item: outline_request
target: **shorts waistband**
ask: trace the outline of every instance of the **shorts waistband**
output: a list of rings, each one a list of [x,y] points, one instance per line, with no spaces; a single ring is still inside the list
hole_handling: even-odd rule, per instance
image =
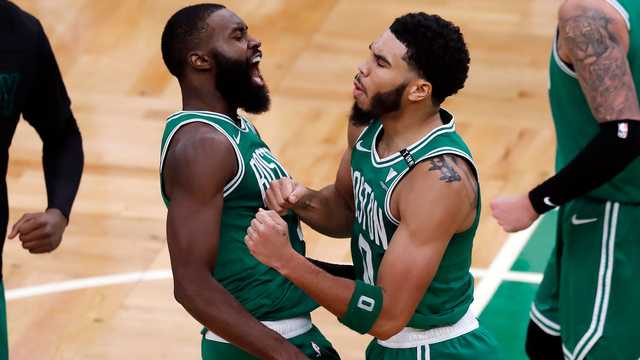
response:
[[[397,334],[386,340],[377,339],[378,344],[384,347],[397,349],[410,348],[416,347],[421,345],[438,343],[452,339],[470,332],[478,328],[479,324],[473,313],[469,310],[460,320],[453,325],[424,330],[407,327]]]
[[[288,339],[301,335],[312,329],[313,325],[309,317],[298,317],[294,318],[286,319],[275,321],[262,321],[262,324],[278,333],[285,338]],[[209,330],[204,335],[207,340],[228,343],[226,340]]]

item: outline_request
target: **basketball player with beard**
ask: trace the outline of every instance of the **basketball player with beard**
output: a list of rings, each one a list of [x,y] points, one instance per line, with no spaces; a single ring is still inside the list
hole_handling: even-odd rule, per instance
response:
[[[343,324],[360,333],[375,335],[367,350],[366,359],[500,359],[495,341],[479,324],[469,307],[473,299],[473,278],[470,273],[472,246],[480,216],[480,194],[476,169],[469,150],[457,132],[453,115],[440,107],[441,103],[464,86],[470,62],[466,44],[458,27],[436,15],[414,13],[399,17],[370,47],[371,56],[360,66],[354,81],[353,95],[355,99],[349,130],[349,147],[343,156],[335,182],[319,191],[309,189],[287,177],[273,181],[267,193],[269,211],[261,210],[251,224],[245,241],[254,256],[286,277],[339,318]],[[291,209],[309,225],[326,235],[337,237],[351,237],[351,250],[356,280],[333,275],[305,259],[289,245],[293,234],[279,214],[286,214]]]
[[[162,55],[169,72],[178,79],[182,94],[183,110],[168,117],[162,140],[160,173],[162,196],[168,208],[167,223],[167,238],[174,280],[174,297],[198,321],[203,324],[202,353],[204,359],[340,359],[331,345],[311,322],[309,313],[318,306],[310,297],[276,271],[260,263],[249,252],[244,243],[246,230],[260,207],[264,206],[263,197],[270,182],[288,176],[249,120],[237,113],[238,108],[256,114],[266,111],[269,106],[268,90],[258,68],[262,55],[260,42],[249,35],[247,26],[237,15],[218,4],[200,4],[181,9],[168,20],[162,35]],[[305,249],[296,215],[291,212],[282,217],[291,235],[289,246],[303,256]]]

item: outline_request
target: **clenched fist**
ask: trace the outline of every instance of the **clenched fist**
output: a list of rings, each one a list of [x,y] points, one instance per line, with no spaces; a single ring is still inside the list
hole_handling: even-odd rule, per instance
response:
[[[57,209],[47,209],[45,212],[24,214],[13,226],[8,238],[12,239],[19,235],[19,239],[22,243],[23,248],[34,254],[51,252],[57,248],[61,242],[63,233],[67,224],[67,220],[63,214]]]
[[[515,232],[529,228],[539,216],[533,208],[527,194],[514,197],[500,197],[493,200],[491,206],[493,216],[502,228],[507,232]]]
[[[309,191],[307,188],[290,178],[283,178],[272,181],[269,186],[265,195],[265,206],[283,216],[290,209],[295,210],[295,207],[302,205],[302,200],[305,194]]]
[[[247,233],[245,237],[245,243],[254,257],[264,264],[277,270],[287,262],[288,257],[295,253],[290,243],[287,223],[274,211],[260,209],[255,217],[251,222],[251,226],[247,229]]]

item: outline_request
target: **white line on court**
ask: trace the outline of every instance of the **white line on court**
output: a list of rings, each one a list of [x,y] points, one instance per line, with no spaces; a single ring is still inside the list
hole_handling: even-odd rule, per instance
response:
[[[77,279],[31,286],[7,290],[5,294],[7,301],[15,300],[37,296],[64,292],[83,289],[113,285],[158,280],[164,280],[173,278],[170,269],[117,274],[102,276]],[[503,274],[499,277],[500,281],[505,280],[518,282],[539,283],[542,278],[542,274],[538,273],[516,272],[511,271]],[[482,269],[472,268],[471,271],[474,277],[483,278],[488,274],[488,269]]]
[[[7,290],[5,294],[7,301],[36,296],[88,288],[145,281],[168,279],[172,277],[171,270],[157,270],[155,271],[136,272],[94,277],[84,278],[33,286]]]
[[[7,290],[5,294],[7,301],[22,299],[30,297],[98,287],[104,286],[133,283],[147,281],[172,279],[171,269],[163,269],[165,270],[141,271],[128,273],[99,276],[77,279],[24,287]],[[542,280],[542,274],[516,271],[508,271],[501,273],[495,270],[471,268],[471,275],[485,280],[481,281],[476,290],[477,295],[481,286],[487,287],[486,276],[493,276],[498,284],[504,280],[537,284]],[[476,304],[479,298],[476,295]],[[482,290],[486,292],[489,290]]]
[[[471,305],[472,311],[478,316],[480,315],[493,296],[502,281],[506,278],[512,265],[541,221],[540,217],[534,224],[525,230],[509,235],[509,236],[487,270],[484,276],[476,288],[474,295],[474,301]]]
[[[542,281],[543,275],[542,273],[530,272],[510,271],[503,275],[502,280],[517,282],[536,284],[538,284]]]

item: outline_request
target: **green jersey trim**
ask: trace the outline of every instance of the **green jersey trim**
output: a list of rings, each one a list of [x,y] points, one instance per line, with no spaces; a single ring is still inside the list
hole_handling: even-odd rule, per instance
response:
[[[171,121],[178,118],[183,115],[194,114],[202,116],[212,117],[229,123],[238,129],[244,132],[248,131],[247,121],[244,117],[240,116],[239,117],[241,120],[241,126],[239,126],[228,116],[224,114],[215,112],[205,111],[179,111],[172,114],[167,118],[167,122]]]
[[[234,139],[222,129],[219,125],[212,123],[206,119],[198,118],[194,118],[177,125],[168,136],[161,154],[160,167],[160,174],[162,174],[164,164],[167,152],[171,142],[172,138],[179,129],[185,125],[192,123],[201,123],[212,126],[225,136],[229,141],[233,147],[236,154],[236,158],[238,165],[238,169],[235,176],[223,187],[223,198],[227,197],[240,183],[244,175],[245,170],[242,155]]]
[[[631,26],[629,18],[629,14],[623,6],[616,0],[606,0],[606,2],[619,12],[625,21],[628,30],[631,30]]]
[[[451,115],[451,119],[449,123],[439,126],[432,130],[423,137],[407,148],[408,152],[414,152],[426,146],[432,139],[441,134],[455,131],[455,120],[453,114],[449,113]],[[386,167],[404,159],[399,152],[397,152],[381,159],[377,152],[376,145],[377,139],[383,127],[382,123],[374,135],[371,147],[371,160],[374,166],[379,168]],[[360,151],[366,151],[366,149],[359,149]]]
[[[557,66],[565,73],[569,76],[577,80],[577,76],[575,72],[569,68],[567,64],[561,59],[558,53],[557,46],[558,33],[556,32],[553,39],[552,52],[553,58]]]
[[[245,126],[247,127],[260,138],[260,136],[257,130],[253,124],[253,123],[243,116],[239,115],[240,119],[243,120],[243,126]]]
[[[477,175],[479,173],[476,165],[472,158],[466,153],[458,149],[451,147],[441,147],[431,151],[415,161],[416,165],[417,164],[429,158],[445,154],[452,154],[460,156],[468,160],[474,168]],[[411,170],[411,168],[407,168],[397,176],[397,177],[390,186],[385,196],[385,202],[384,207],[385,215],[391,222],[397,226],[400,226],[400,221],[395,218],[392,214],[390,207],[391,196],[396,187],[404,176]]]

